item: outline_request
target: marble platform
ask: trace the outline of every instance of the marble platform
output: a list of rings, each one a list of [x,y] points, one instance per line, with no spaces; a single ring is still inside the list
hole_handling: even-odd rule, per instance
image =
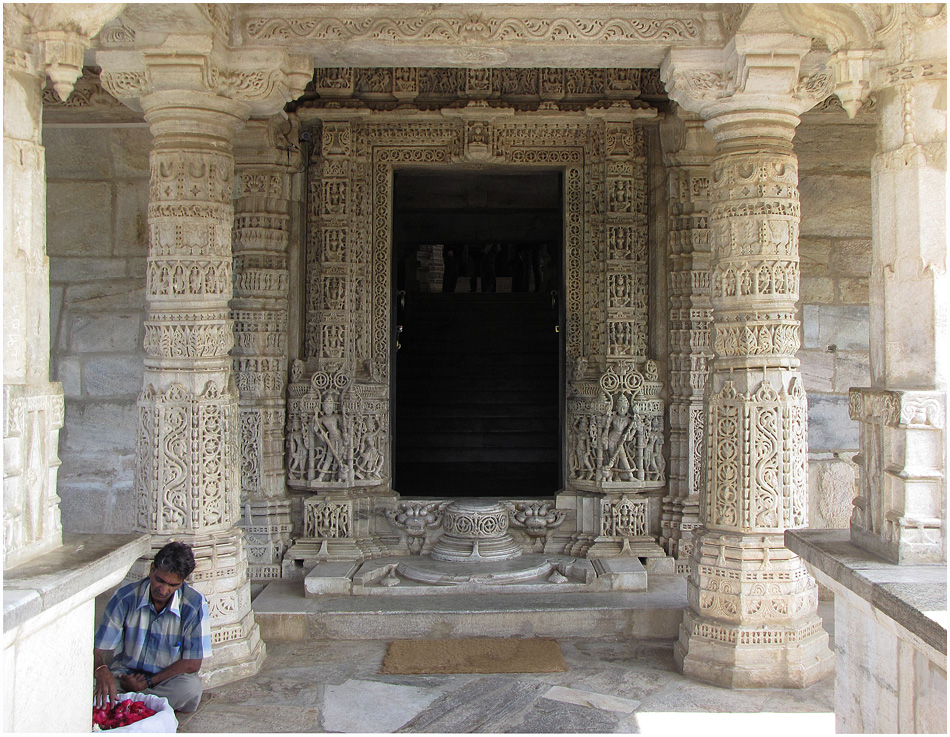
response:
[[[651,575],[649,591],[633,592],[618,591],[539,593],[445,593],[439,596],[355,596],[342,594],[307,597],[299,581],[276,581],[268,584],[254,600],[253,608],[265,642],[323,639],[343,640],[441,637],[516,636],[581,637],[633,637],[673,639],[677,636],[682,611],[687,604],[685,581],[682,577]]]
[[[393,557],[375,559],[363,562],[330,561],[317,564],[304,578],[305,596],[311,597],[336,594],[395,596],[436,596],[483,593],[499,595],[610,591],[645,591],[647,587],[647,571],[637,557],[607,558],[590,560],[559,555],[526,554],[507,560],[469,562],[437,560],[427,556]]]
[[[387,646],[386,640],[283,642],[268,641],[268,657],[258,675],[207,691],[196,714],[182,715],[180,733],[317,732],[376,733],[410,732],[469,733],[610,733],[736,735],[834,735],[833,684],[830,678],[805,689],[732,691],[691,681],[674,671],[671,642],[605,638],[558,639],[568,666],[567,672],[551,674],[489,674],[392,676],[378,674]],[[827,629],[832,629],[830,604],[819,605]]]

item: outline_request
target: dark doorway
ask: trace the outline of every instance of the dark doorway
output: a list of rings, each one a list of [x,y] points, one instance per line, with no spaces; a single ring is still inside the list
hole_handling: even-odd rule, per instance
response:
[[[506,173],[403,171],[396,173],[393,211],[396,354],[393,388],[394,488],[405,496],[500,496],[509,498],[551,496],[561,487],[560,388],[561,261],[563,218],[560,172]]]

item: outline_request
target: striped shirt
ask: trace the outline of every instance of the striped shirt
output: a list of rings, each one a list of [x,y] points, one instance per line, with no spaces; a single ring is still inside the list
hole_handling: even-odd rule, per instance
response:
[[[113,665],[117,670],[142,671],[151,674],[157,673],[180,659],[195,659],[211,657],[210,623],[207,602],[202,594],[185,582],[159,614],[150,601],[150,586],[148,576],[141,581],[121,587],[112,597],[107,605],[102,622],[95,634],[94,646],[98,649],[115,651]]]

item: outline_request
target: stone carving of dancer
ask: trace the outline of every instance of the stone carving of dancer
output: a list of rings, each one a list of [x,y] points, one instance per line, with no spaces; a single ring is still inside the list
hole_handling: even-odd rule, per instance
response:
[[[328,394],[323,397],[319,410],[315,419],[314,428],[317,438],[322,444],[320,451],[319,466],[316,470],[313,479],[320,481],[345,481],[347,468],[343,430],[342,425],[343,419],[338,400]]]
[[[604,439],[605,461],[602,466],[602,476],[605,481],[615,480],[628,481],[633,481],[633,472],[625,446],[637,428],[629,416],[629,402],[625,394],[618,394],[614,404],[614,408],[608,419],[608,430]]]

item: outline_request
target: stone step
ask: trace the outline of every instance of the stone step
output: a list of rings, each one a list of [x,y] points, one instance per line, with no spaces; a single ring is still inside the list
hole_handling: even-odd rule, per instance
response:
[[[672,640],[677,637],[683,609],[687,606],[685,581],[682,577],[650,575],[648,591],[532,594],[448,594],[436,596],[382,596],[324,595],[305,598],[303,581],[276,581],[268,584],[252,603],[264,642],[278,641],[450,638],[487,636],[498,637],[605,637]]]

